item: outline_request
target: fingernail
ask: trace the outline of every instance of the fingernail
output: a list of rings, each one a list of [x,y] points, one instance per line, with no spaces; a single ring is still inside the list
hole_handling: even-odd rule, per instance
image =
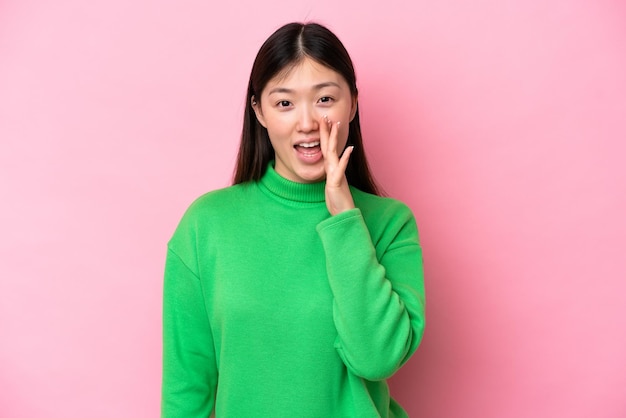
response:
[[[339,120],[337,123],[337,125],[338,127],[341,123]]]

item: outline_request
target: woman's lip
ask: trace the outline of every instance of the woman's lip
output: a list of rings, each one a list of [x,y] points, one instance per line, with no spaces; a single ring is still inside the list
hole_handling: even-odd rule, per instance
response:
[[[314,164],[318,162],[323,158],[323,154],[319,145],[311,148],[306,148],[302,147],[294,146],[294,151],[299,161],[308,164]]]
[[[299,140],[294,143],[294,147],[304,143],[320,142],[320,139],[318,138],[310,138],[308,139],[303,139]]]

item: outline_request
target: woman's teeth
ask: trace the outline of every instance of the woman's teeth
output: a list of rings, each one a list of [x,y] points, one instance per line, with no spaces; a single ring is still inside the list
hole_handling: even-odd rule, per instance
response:
[[[297,145],[297,146],[305,148],[312,148],[318,146],[319,146],[320,142],[318,141],[314,142],[308,143],[302,143]]]

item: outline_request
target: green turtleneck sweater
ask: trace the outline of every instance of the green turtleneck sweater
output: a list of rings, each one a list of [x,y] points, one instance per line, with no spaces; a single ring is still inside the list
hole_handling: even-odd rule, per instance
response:
[[[420,343],[425,324],[422,258],[415,221],[410,210],[401,202],[351,189],[356,208],[331,217],[325,205],[324,183],[308,184],[294,183],[279,176],[270,165],[262,179],[211,192],[197,199],[186,212],[168,245],[164,285],[162,418],[222,417],[231,418],[264,417],[280,418],[377,417],[407,417],[405,412],[390,396],[386,380],[405,363]]]

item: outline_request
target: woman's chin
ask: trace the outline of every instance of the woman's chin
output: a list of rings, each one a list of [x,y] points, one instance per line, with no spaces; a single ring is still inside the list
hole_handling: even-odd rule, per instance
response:
[[[322,181],[326,178],[325,168],[323,159],[313,164],[304,164],[297,162],[287,165],[278,160],[276,163],[275,168],[276,172],[283,177],[289,180],[300,183],[314,183]]]
[[[302,167],[296,171],[296,177],[298,182],[307,183],[314,183],[322,181],[325,179],[326,175],[324,167],[323,162],[321,164],[317,164],[314,166]]]
[[[321,173],[317,174],[310,174],[308,173],[299,175],[299,182],[306,183],[315,183],[323,181],[326,177],[324,172],[322,171]]]

